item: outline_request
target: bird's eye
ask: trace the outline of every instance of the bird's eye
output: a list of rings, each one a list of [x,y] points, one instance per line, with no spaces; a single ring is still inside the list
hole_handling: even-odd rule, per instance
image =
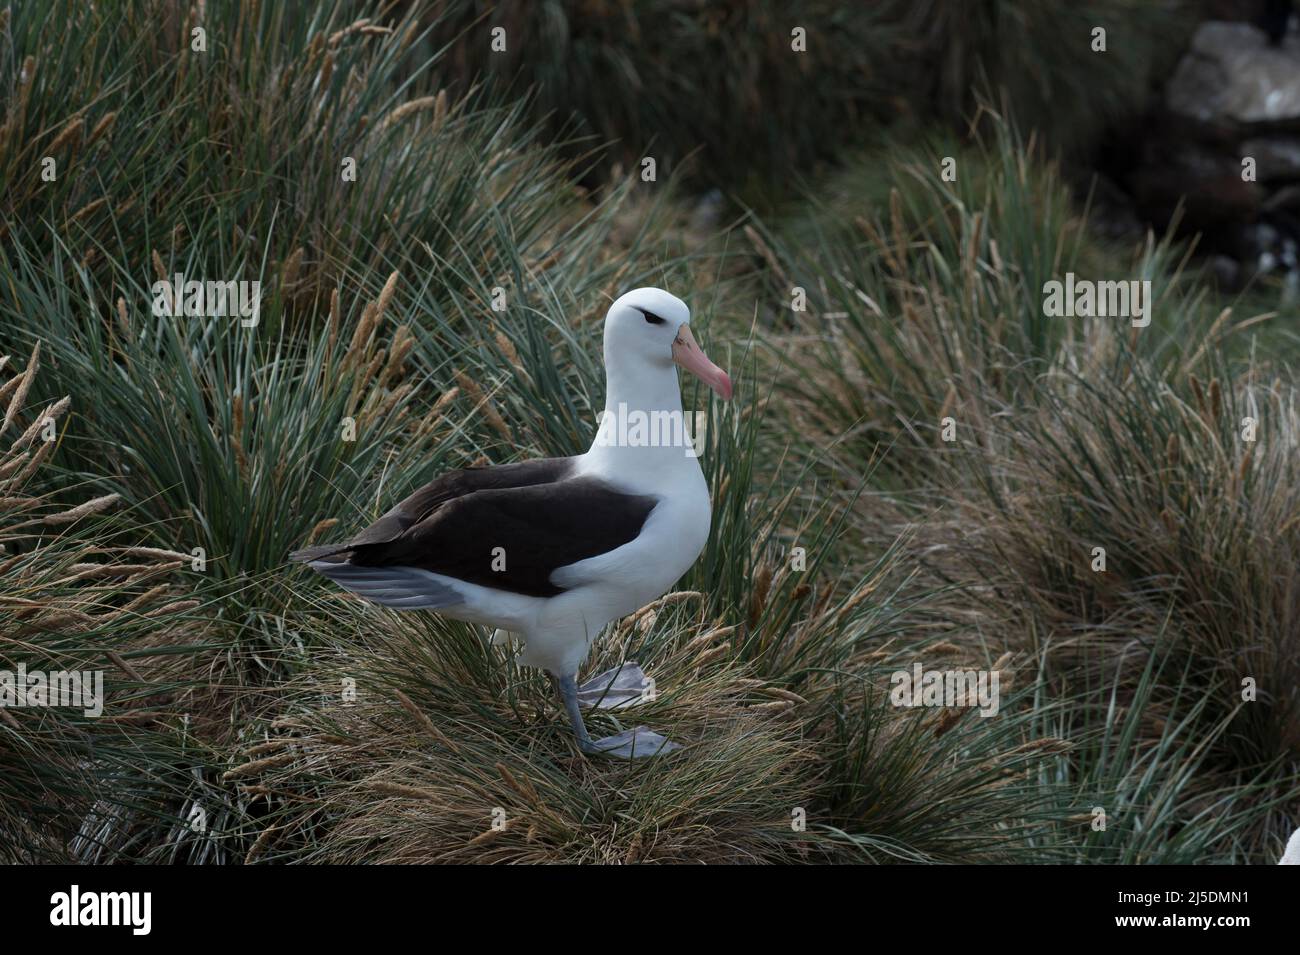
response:
[[[663,324],[665,320],[662,318],[650,312],[642,310],[644,316],[647,323],[656,325]]]

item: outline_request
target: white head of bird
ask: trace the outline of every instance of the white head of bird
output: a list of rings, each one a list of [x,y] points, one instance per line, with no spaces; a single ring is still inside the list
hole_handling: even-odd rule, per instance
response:
[[[606,411],[612,411],[609,400],[617,396],[631,407],[657,410],[680,409],[681,403],[674,363],[689,371],[725,400],[732,396],[732,384],[727,374],[707,357],[696,341],[689,325],[691,313],[684,301],[661,289],[646,287],[627,292],[612,304],[607,314],[604,327],[604,355],[607,377]]]

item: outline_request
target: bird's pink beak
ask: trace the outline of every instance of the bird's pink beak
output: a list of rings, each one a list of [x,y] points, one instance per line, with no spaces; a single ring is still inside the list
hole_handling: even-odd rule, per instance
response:
[[[697,344],[688,325],[683,323],[679,328],[672,346],[672,357],[674,362],[689,371],[707,385],[723,400],[729,400],[733,393],[732,383],[726,372],[712,362]]]

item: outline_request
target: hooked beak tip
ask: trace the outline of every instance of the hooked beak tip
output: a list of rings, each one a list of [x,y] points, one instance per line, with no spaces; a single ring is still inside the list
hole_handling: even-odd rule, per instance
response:
[[[729,376],[723,371],[717,384],[711,386],[721,399],[726,400],[731,400],[733,393],[733,385]]]
[[[683,324],[679,329],[672,348],[673,361],[693,374],[707,385],[723,400],[729,400],[733,393],[733,384],[727,373],[711,361],[696,342],[688,324]]]

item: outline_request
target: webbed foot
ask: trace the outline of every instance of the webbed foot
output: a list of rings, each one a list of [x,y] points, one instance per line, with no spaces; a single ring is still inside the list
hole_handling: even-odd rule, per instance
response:
[[[670,740],[658,733],[641,726],[602,739],[581,741],[580,745],[584,752],[594,755],[601,755],[623,759],[636,759],[658,755],[664,755],[682,749],[681,745]]]
[[[647,691],[653,684],[635,661],[627,661],[620,665],[595,676],[577,687],[577,697],[580,705],[604,709],[615,709],[633,706],[643,702],[648,698]]]

